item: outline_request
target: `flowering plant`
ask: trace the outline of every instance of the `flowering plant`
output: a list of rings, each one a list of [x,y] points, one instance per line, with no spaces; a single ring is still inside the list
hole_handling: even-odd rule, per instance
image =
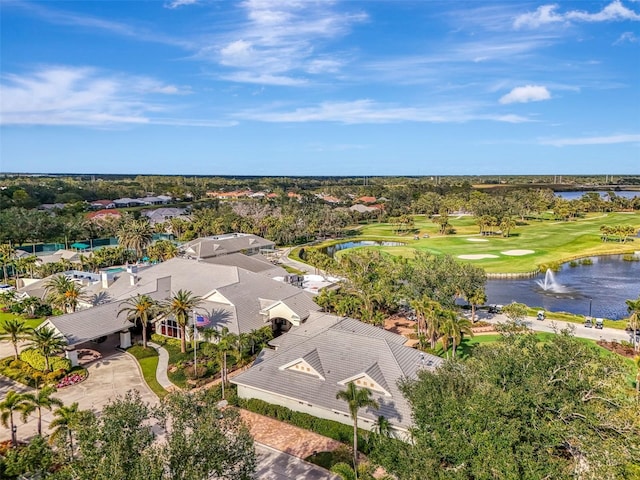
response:
[[[57,383],[56,388],[62,388],[80,383],[86,378],[86,373],[79,373],[75,372],[64,377]]]

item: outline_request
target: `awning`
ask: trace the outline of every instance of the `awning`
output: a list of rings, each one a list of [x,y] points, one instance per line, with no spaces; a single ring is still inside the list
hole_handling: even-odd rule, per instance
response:
[[[84,243],[76,242],[71,245],[71,248],[82,250],[86,250],[86,249],[90,248],[90,245]]]

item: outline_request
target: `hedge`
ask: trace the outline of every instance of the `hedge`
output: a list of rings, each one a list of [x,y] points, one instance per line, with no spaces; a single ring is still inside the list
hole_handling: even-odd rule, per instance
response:
[[[181,340],[179,339],[167,337],[159,334],[151,334],[151,341],[158,344],[163,345],[167,345],[175,347],[179,349],[181,348]]]
[[[294,411],[286,407],[276,405],[257,399],[242,399],[238,398],[238,406],[247,410],[279,420],[333,439],[343,443],[350,444],[353,442],[353,427],[349,425],[343,424],[335,421],[319,418],[309,414]],[[365,453],[368,450],[366,432],[359,431],[359,449]]]
[[[45,357],[36,350],[34,349],[23,350],[19,355],[19,358],[30,365],[33,368],[42,372],[46,369]],[[55,356],[49,357],[49,366],[51,371],[65,370],[65,372],[71,369],[71,363],[69,359]]]

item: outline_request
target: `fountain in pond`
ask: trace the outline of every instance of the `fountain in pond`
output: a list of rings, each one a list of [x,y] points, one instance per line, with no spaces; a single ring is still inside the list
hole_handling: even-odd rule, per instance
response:
[[[544,280],[536,280],[536,283],[543,291],[553,293],[567,293],[567,288],[560,284],[556,281],[554,273],[551,269],[547,269],[545,275]]]

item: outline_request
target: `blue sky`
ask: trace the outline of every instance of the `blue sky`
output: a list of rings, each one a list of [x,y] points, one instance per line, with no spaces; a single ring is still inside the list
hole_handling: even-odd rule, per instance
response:
[[[59,1],[40,2],[0,0],[0,172],[23,172],[239,175],[406,175],[640,173],[640,0],[528,2],[504,1],[347,1],[275,0]]]

